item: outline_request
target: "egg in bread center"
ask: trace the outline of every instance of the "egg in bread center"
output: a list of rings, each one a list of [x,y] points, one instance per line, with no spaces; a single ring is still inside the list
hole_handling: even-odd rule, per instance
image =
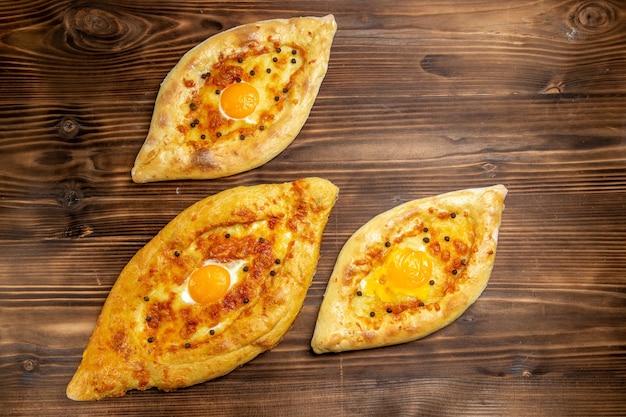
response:
[[[244,261],[240,260],[226,263],[213,260],[207,260],[198,268],[191,272],[184,282],[181,297],[184,302],[188,304],[198,304],[205,305],[217,302],[224,298],[228,292],[240,279],[239,272]]]
[[[373,270],[371,274],[361,282],[361,291],[365,294],[374,295],[384,302],[395,302],[409,297],[424,300],[431,298],[434,294],[435,289],[432,283],[434,266],[433,261],[425,246],[420,244],[404,244],[393,249],[388,253],[379,267]]]

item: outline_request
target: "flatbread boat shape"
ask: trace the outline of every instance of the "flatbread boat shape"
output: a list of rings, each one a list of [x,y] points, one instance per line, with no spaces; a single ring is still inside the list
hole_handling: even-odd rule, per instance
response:
[[[507,190],[502,184],[489,187],[462,190],[404,203],[373,218],[351,236],[340,251],[320,308],[311,344],[315,353],[337,352],[381,347],[413,341],[428,335],[450,324],[464,313],[482,293],[488,282],[495,259],[499,228]]]
[[[296,137],[307,120],[327,70],[332,42],[337,28],[334,16],[329,15],[322,17],[307,17],[267,20],[235,27],[210,37],[186,53],[165,78],[158,93],[148,134],[136,158],[131,174],[133,181],[137,183],[173,180],[218,178],[233,175],[261,166],[282,152]]]
[[[83,354],[82,360],[66,391],[70,399],[83,401],[122,396],[130,389],[145,390],[152,387],[167,391],[196,384],[222,376],[278,344],[299,313],[316,269],[323,231],[339,190],[329,181],[318,178],[305,178],[293,182],[233,188],[203,199],[186,209],[168,224],[129,261],[114,284],[100,314],[94,331]]]

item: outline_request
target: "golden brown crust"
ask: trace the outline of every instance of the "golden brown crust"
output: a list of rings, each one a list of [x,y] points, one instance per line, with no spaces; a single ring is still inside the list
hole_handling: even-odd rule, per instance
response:
[[[494,263],[500,222],[507,190],[500,184],[492,187],[462,190],[405,203],[375,217],[353,234],[341,250],[324,296],[311,343],[314,352],[320,353],[373,348],[416,340],[444,327],[458,318],[480,295],[486,286]],[[395,247],[421,248],[433,264],[433,279],[421,297],[402,297],[391,300],[382,300],[378,295],[362,291],[363,285],[381,266]]]
[[[276,156],[289,145],[298,134],[308,117],[327,69],[332,41],[336,30],[336,23],[332,14],[324,17],[310,17],[270,20],[238,26],[209,38],[185,54],[164,80],[158,94],[148,135],[137,157],[131,173],[133,181],[138,183],[182,179],[208,179],[228,176],[258,167]],[[238,81],[254,85],[260,94],[259,103],[253,114],[243,119],[229,119],[219,109],[219,92],[229,85]]]
[[[167,391],[209,380],[221,376],[278,344],[299,312],[317,265],[322,234],[339,190],[330,182],[317,178],[307,178],[290,183],[237,187],[204,199],[189,207],[167,225],[131,259],[118,278],[103,308],[78,370],[67,387],[67,397],[76,400],[91,400],[124,395],[127,390],[155,387]],[[206,305],[185,302],[181,294],[185,279],[207,259],[226,263],[239,262],[238,280],[220,301]]]

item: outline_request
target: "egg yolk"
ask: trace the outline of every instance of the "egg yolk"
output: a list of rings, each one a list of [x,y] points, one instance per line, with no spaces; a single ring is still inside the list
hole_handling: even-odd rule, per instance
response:
[[[220,106],[223,112],[229,117],[235,119],[239,119],[244,118],[253,113],[259,102],[259,94],[256,88],[251,84],[243,82],[238,82],[228,86],[221,92],[220,101]]]
[[[230,286],[230,275],[227,269],[219,265],[213,264],[208,264],[194,271],[191,275],[188,282],[188,290],[189,294],[194,301],[201,304],[208,304],[219,300],[225,296]]]
[[[366,291],[373,293],[385,302],[393,302],[397,295],[414,297],[425,301],[431,294],[432,286],[428,284],[432,277],[432,263],[428,256],[425,252],[405,248],[396,250],[389,254],[384,263],[382,268],[366,283]]]

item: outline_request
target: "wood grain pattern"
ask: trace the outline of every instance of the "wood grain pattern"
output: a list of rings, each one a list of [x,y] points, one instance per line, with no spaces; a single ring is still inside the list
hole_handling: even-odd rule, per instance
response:
[[[0,343],[0,409],[5,416],[56,415],[132,415],[175,416],[234,415],[609,416],[626,415],[626,17],[626,6],[619,0],[423,1],[263,1],[241,2],[181,1],[5,1],[0,1]],[[205,196],[238,185],[286,181],[310,175],[323,176],[340,186],[340,197],[325,231],[318,271],[299,318],[280,345],[223,378],[176,392],[130,392],[126,398],[86,404],[69,401],[64,393],[111,286],[130,257],[182,209]],[[209,36],[236,25],[269,18],[333,13],[339,24],[328,72],[308,121],[298,138],[278,157],[256,170],[220,180],[136,185],[130,181],[130,168],[147,132],[158,85],[184,52]],[[502,183],[509,188],[496,263],[488,289],[456,323],[420,341],[382,349],[323,356],[313,355],[308,346],[327,280],[342,244],[359,226],[378,213],[406,201],[451,190]]]

